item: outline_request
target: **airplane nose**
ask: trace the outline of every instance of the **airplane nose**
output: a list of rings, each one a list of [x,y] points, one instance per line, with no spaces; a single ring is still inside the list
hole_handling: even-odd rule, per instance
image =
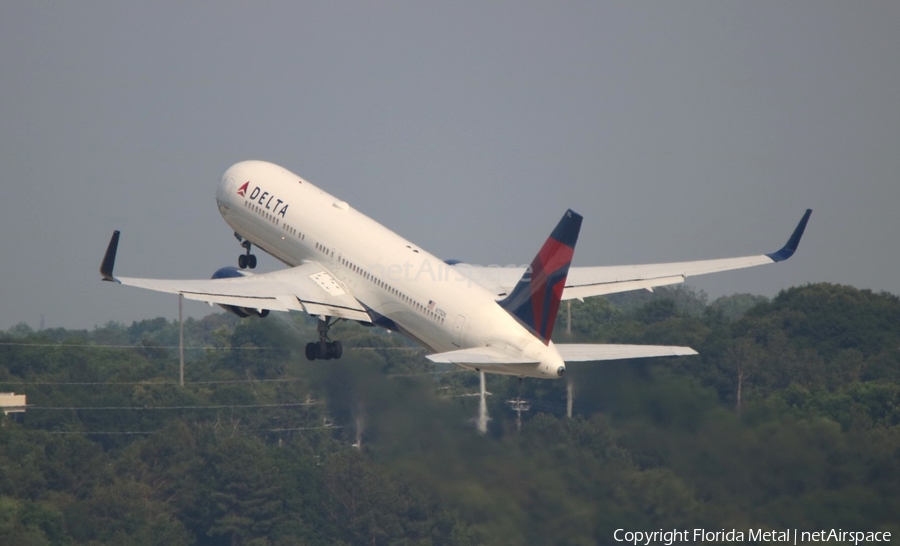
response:
[[[566,371],[566,370],[565,366],[561,366],[557,369],[557,373],[558,377],[563,377]]]
[[[238,198],[244,195],[240,187],[241,183],[247,180],[244,176],[248,173],[241,169],[242,163],[238,163],[228,168],[223,174],[218,184],[216,193],[217,201],[221,204],[229,204]]]

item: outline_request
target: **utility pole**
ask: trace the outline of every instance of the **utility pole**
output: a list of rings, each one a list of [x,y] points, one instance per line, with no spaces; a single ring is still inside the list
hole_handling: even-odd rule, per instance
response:
[[[363,432],[365,425],[365,419],[364,406],[361,401],[357,406],[355,422],[356,428],[356,441],[351,447],[361,450]]]
[[[183,294],[179,292],[179,328],[180,332],[179,343],[180,367],[180,386],[184,387],[184,332],[183,325],[184,327],[183,316]]]
[[[518,431],[521,431],[522,422],[521,415],[523,411],[530,411],[530,401],[518,398],[508,400],[507,403],[513,411],[516,411],[517,415],[517,420],[516,422]]]
[[[486,392],[485,373],[480,370],[480,384],[479,407],[479,414],[476,421],[477,430],[484,435],[487,431],[487,425],[489,418],[487,414],[486,399]]]

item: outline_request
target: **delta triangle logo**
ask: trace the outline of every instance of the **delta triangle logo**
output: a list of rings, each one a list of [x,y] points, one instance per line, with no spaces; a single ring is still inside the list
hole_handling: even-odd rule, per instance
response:
[[[249,181],[247,181],[237,190],[237,194],[241,196],[245,196],[249,183]]]

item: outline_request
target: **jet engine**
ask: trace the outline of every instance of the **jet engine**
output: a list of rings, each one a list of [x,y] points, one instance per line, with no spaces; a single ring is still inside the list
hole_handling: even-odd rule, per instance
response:
[[[218,304],[221,308],[242,318],[253,316],[262,317],[268,316],[270,310],[242,307],[223,304]],[[219,269],[212,275],[211,279],[237,278],[238,277],[251,276],[253,273],[231,266],[227,266]]]

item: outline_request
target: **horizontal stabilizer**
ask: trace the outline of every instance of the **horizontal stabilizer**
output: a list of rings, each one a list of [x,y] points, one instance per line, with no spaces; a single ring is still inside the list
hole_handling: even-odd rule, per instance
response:
[[[682,356],[699,354],[690,347],[672,346],[642,345],[600,344],[554,344],[564,362],[599,361],[671,356]]]
[[[426,358],[432,362],[439,363],[482,365],[496,364],[500,365],[507,364],[537,364],[536,360],[511,352],[494,347],[476,347],[474,348],[464,349],[427,355]]]

